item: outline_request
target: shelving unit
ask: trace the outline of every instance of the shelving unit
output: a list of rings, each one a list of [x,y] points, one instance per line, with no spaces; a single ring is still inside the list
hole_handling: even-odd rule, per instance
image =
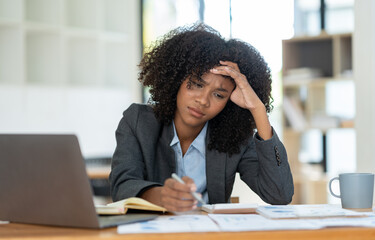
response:
[[[133,59],[139,60],[141,51],[139,47],[137,29],[135,25],[138,9],[137,1],[114,0],[0,0],[0,40],[2,52],[0,56],[0,83],[21,84],[52,84],[102,86],[127,86],[128,71],[126,71],[129,62],[137,64]],[[19,73],[26,69],[26,75],[22,77]]]
[[[0,103],[0,132],[74,132],[80,137],[83,153],[90,156],[105,155],[113,152],[114,140],[113,134],[122,113],[132,102],[141,102],[141,87],[137,80],[137,65],[141,59],[140,22],[140,3],[136,0],[0,0]],[[98,126],[98,129],[88,129],[88,121],[91,126]]]
[[[334,105],[332,101],[340,101],[333,97],[332,91],[340,91],[340,86],[347,86],[354,91],[352,64],[352,34],[342,34],[330,35],[323,33],[319,36],[303,37],[297,37],[283,41],[283,90],[284,98],[283,102],[284,112],[284,143],[287,149],[290,162],[295,182],[296,191],[293,203],[326,203],[328,199],[326,188],[327,178],[327,154],[330,150],[327,144],[327,134],[334,129],[349,128],[353,127],[354,110],[349,110],[349,114],[340,112],[340,103]],[[321,151],[318,155],[319,161],[315,160],[310,162],[309,156],[301,154],[306,143],[311,146],[318,145]],[[312,130],[318,130],[322,136],[319,142],[306,142],[306,136]]]

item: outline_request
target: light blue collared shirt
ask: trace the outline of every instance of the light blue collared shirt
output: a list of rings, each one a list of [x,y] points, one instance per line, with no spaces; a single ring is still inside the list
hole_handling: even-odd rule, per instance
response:
[[[206,176],[206,146],[205,142],[207,130],[207,122],[199,134],[194,140],[189,147],[187,151],[183,157],[182,151],[179,139],[177,135],[175,126],[173,121],[174,136],[170,144],[173,149],[175,153],[177,170],[176,174],[180,177],[187,176],[193,179],[197,187],[197,192],[201,193],[204,201],[208,204],[208,198]]]

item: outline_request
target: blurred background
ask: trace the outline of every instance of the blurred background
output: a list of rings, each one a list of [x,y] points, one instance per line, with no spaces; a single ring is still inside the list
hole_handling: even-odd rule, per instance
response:
[[[293,203],[334,203],[339,202],[327,194],[327,181],[341,172],[352,172],[359,171],[374,172],[375,162],[373,148],[375,141],[374,115],[375,101],[373,97],[375,74],[373,69],[375,56],[375,3],[371,0],[189,0],[0,0],[0,133],[72,133],[78,136],[94,189],[97,196],[108,196],[108,175],[110,160],[116,145],[114,133],[124,110],[133,102],[148,102],[148,89],[144,89],[137,80],[138,64],[143,54],[153,42],[173,28],[198,22],[204,22],[217,30],[226,38],[238,38],[251,44],[259,50],[272,70],[274,109],[270,116],[271,123],[285,143],[293,173],[296,189]],[[263,202],[237,178],[233,194],[242,202]]]

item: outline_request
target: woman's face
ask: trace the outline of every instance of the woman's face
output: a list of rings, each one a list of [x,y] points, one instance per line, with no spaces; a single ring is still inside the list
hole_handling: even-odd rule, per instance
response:
[[[182,84],[179,89],[177,96],[177,107],[174,119],[175,125],[182,126],[193,129],[203,128],[204,124],[208,121],[213,118],[223,110],[235,86],[233,82],[229,78],[208,72],[204,74],[201,78],[197,77],[187,77]]]

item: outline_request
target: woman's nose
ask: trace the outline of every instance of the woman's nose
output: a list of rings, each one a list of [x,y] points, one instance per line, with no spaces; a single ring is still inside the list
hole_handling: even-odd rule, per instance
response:
[[[207,107],[209,106],[209,95],[206,93],[203,93],[199,94],[196,98],[196,102],[197,102],[201,105]]]

